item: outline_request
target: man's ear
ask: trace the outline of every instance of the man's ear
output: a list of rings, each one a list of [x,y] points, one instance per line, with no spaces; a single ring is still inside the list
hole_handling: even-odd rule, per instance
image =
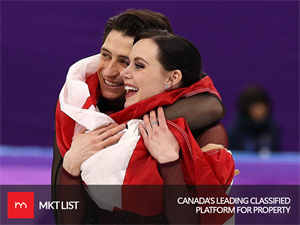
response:
[[[181,86],[182,74],[180,70],[173,70],[175,71],[170,71],[168,75],[169,79],[168,78],[168,83],[167,83],[170,88],[171,86],[171,89],[178,88]]]

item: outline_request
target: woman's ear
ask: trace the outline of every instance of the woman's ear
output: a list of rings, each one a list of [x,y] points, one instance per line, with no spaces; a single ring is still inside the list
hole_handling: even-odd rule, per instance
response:
[[[182,74],[180,70],[173,70],[175,71],[170,71],[168,75],[169,79],[167,85],[168,83],[168,85],[171,89],[175,89],[181,87]]]

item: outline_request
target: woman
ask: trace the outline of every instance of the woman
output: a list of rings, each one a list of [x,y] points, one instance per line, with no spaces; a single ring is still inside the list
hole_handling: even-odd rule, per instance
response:
[[[192,43],[185,39],[178,36],[172,35],[165,31],[154,31],[142,34],[135,38],[134,45],[129,56],[130,61],[127,68],[121,72],[125,84],[126,96],[125,108],[147,99],[152,97],[152,99],[159,98],[159,94],[164,92],[183,87],[187,87],[199,81],[204,76],[201,72],[201,58],[199,52]],[[165,185],[182,185],[186,184],[180,163],[180,146],[177,140],[168,127],[164,114],[163,109],[159,106],[157,117],[155,111],[151,111],[149,116],[146,114],[143,118],[144,124],[139,123],[139,129],[144,141],[146,147],[150,153],[158,162],[158,168],[164,168],[164,170],[159,170]],[[174,195],[178,188],[172,188],[169,186],[164,192],[165,197],[164,208],[169,223],[196,223],[197,221],[193,208],[176,207],[168,200],[181,196],[188,196],[188,191],[184,190]],[[182,217],[183,213],[182,210],[185,210],[185,217]]]

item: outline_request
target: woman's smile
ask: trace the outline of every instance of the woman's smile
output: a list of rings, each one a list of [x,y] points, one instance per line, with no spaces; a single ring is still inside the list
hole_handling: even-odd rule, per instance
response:
[[[134,95],[138,92],[138,88],[130,84],[126,83],[123,85],[125,85],[126,97],[126,98],[130,97]]]

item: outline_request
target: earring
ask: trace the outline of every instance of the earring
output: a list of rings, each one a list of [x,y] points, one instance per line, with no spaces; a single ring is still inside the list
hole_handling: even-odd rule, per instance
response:
[[[168,90],[168,84],[165,85],[165,90]]]

